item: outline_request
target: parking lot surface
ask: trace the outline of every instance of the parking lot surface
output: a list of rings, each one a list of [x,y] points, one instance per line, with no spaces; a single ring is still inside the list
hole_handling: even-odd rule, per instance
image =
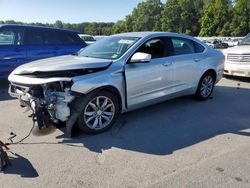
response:
[[[112,187],[188,187],[192,188],[199,187],[250,187],[250,79],[223,78],[216,86],[213,94],[209,100],[202,102],[193,100],[192,97],[184,97],[151,106],[124,114],[114,126],[114,127],[105,133],[97,135],[88,135],[81,133],[77,137],[70,139],[65,136],[64,129],[51,128],[40,133],[36,128],[22,144],[10,146],[12,153],[8,153],[11,158],[12,166],[8,167],[4,173],[0,173],[0,187],[6,188],[19,187]],[[0,139],[6,142],[11,131],[17,134],[16,141],[27,135],[32,126],[32,120],[26,116],[30,113],[23,113],[24,109],[20,108],[17,100],[10,98],[7,93],[7,87],[2,85],[0,91]]]

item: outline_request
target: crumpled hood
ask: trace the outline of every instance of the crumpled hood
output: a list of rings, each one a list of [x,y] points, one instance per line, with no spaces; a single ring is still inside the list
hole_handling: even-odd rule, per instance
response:
[[[87,57],[83,57],[71,55],[64,55],[66,56],[61,56],[50,58],[34,61],[33,62],[22,65],[16,68],[12,73],[17,75],[26,74],[37,72],[48,72],[57,71],[72,70],[81,69],[96,68],[100,68],[108,66],[113,62],[110,60],[93,58]]]
[[[223,49],[223,53],[227,53],[242,54],[250,54],[250,45],[241,45],[237,46],[225,49],[224,51]]]

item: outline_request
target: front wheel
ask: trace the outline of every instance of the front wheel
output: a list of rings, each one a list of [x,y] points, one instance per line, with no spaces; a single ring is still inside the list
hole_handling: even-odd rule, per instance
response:
[[[197,89],[195,94],[195,98],[199,100],[205,100],[209,98],[213,91],[215,82],[215,76],[210,72],[208,72],[204,74],[201,78]]]
[[[79,117],[77,124],[80,129],[85,132],[97,134],[103,132],[112,126],[117,118],[119,114],[119,107],[117,98],[111,93],[106,91],[102,91],[98,93],[90,93],[84,100],[84,107],[82,112]]]

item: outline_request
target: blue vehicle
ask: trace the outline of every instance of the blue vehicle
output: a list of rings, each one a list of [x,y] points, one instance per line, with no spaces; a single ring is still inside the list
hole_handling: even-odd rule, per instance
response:
[[[85,42],[79,37],[76,31],[36,26],[18,25],[0,25],[0,79],[4,79],[18,66],[25,63],[40,59],[63,55],[72,54],[87,46]]]

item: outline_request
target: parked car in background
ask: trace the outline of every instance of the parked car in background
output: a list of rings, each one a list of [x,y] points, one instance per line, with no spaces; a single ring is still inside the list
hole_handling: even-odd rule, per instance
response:
[[[102,39],[108,36],[104,35],[97,35],[93,37],[95,38],[94,39],[97,41]]]
[[[34,26],[20,25],[0,25],[0,79],[5,78],[18,66],[25,63],[39,59],[75,53],[82,48],[86,47],[86,43],[80,39],[77,32],[69,30],[58,29],[45,27]]]
[[[219,49],[224,49],[229,47],[228,43],[224,42],[221,40],[215,39],[213,42],[214,48]]]
[[[240,43],[239,45],[225,50],[223,52],[226,58],[224,74],[229,75],[246,77],[250,77],[250,32]]]
[[[82,130],[93,133],[99,133],[104,131],[110,127],[115,121],[120,113],[163,101],[169,99],[185,95],[193,95],[200,100],[204,100],[208,99],[212,92],[215,84],[222,78],[224,67],[224,56],[220,51],[212,49],[200,41],[190,36],[173,33],[157,32],[138,32],[134,33],[126,33],[110,36],[98,41],[84,49],[76,56],[70,55],[46,59],[23,65],[14,70],[9,77],[11,84],[9,91],[10,95],[18,97],[23,105],[29,106],[33,110],[40,128],[50,122],[57,123],[62,121],[66,121],[67,131],[75,124]]]
[[[229,47],[237,46],[239,43],[239,39],[233,39],[229,38],[223,41],[228,44],[228,48]]]
[[[212,48],[216,47],[215,46],[212,41],[206,40],[202,40],[205,44]]]
[[[96,41],[92,35],[83,34],[79,34],[79,37],[84,41],[86,41],[84,42],[88,45],[95,43],[93,42],[97,42]]]

